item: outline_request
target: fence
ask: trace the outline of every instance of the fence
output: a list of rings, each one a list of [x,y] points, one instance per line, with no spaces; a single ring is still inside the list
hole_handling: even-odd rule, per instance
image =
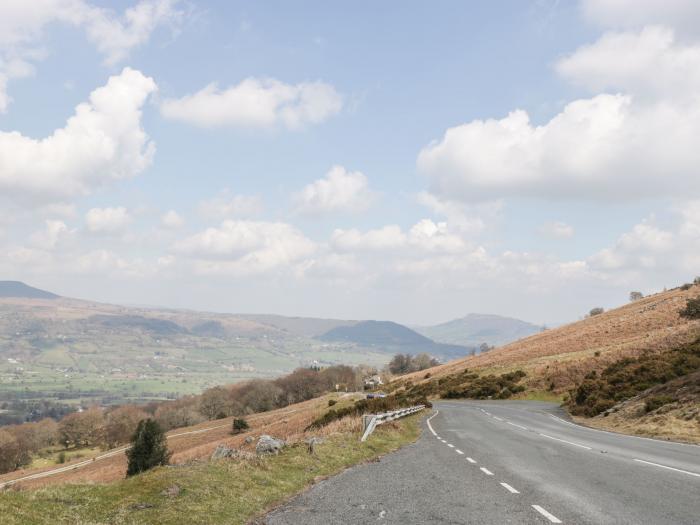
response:
[[[363,415],[363,428],[364,432],[361,441],[365,441],[372,433],[378,425],[415,413],[425,408],[424,404],[384,413]]]

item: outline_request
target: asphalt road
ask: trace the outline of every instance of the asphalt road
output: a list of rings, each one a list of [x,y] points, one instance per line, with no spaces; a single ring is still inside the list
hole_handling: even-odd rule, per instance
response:
[[[585,428],[569,422],[561,409],[550,403],[513,401],[491,402],[444,401],[437,404],[419,441],[374,463],[358,466],[320,483],[265,517],[266,524],[350,524],[370,523],[415,524],[531,524],[565,523],[572,524],[700,525],[700,447],[627,436]]]

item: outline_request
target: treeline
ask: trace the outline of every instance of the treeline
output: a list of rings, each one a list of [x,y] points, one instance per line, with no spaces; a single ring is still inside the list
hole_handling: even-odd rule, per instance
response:
[[[356,391],[362,389],[363,379],[372,370],[362,367],[352,367],[341,365],[318,370],[301,368],[285,376],[272,380],[253,380],[236,384],[211,388],[196,396],[188,396],[172,401],[150,403],[142,406],[126,405],[104,409],[97,407],[67,414],[57,422],[49,418],[36,422],[0,427],[0,473],[8,472],[28,465],[34,455],[50,446],[60,446],[66,449],[96,446],[111,448],[128,442],[132,437],[140,421],[152,418],[165,430],[193,425],[209,420],[267,411],[314,398],[334,389]]]

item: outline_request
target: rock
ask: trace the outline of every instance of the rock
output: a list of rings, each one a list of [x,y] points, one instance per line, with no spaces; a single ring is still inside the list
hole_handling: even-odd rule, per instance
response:
[[[314,454],[316,445],[323,443],[325,441],[321,438],[317,437],[312,437],[305,440],[305,442],[308,447],[308,451],[310,454]]]
[[[226,458],[241,459],[251,459],[255,457],[254,455],[248,452],[228,447],[223,444],[219,444],[213,453],[212,452],[211,460],[217,460]]]
[[[131,505],[131,508],[135,510],[142,510],[155,507],[153,506],[155,505],[148,503],[138,503]]]
[[[274,438],[268,435],[261,435],[256,445],[256,453],[259,454],[272,454],[270,453],[278,454],[281,449],[286,446],[286,442],[283,440]]]
[[[244,441],[245,444],[249,444],[253,442],[254,440],[255,439],[251,436],[247,436]]]
[[[178,485],[174,485],[170,487],[169,487],[163,491],[162,492],[163,495],[169,497],[177,497],[180,493],[180,488]]]

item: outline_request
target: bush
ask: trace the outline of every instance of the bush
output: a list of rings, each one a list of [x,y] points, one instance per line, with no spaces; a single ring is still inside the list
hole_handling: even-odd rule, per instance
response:
[[[330,399],[328,402],[328,406],[331,407],[337,404],[337,401],[333,399]]]
[[[65,451],[61,451],[58,456],[56,462],[58,464],[62,464],[66,462],[66,455]]]
[[[649,398],[645,403],[645,413],[653,412],[662,406],[672,403],[676,401],[676,399],[670,396],[666,395],[660,395]]]
[[[596,307],[592,309],[591,309],[589,313],[589,316],[593,317],[594,316],[599,315],[604,313],[604,309],[601,307]]]
[[[689,290],[694,285],[691,283],[686,283],[680,286],[680,290],[685,291]]]
[[[249,429],[249,425],[245,419],[241,418],[234,418],[232,425],[232,433],[237,434]]]
[[[140,421],[132,440],[132,447],[126,451],[128,460],[127,477],[135,475],[150,469],[156,466],[165,465],[169,462],[170,454],[167,448],[166,438],[159,424],[151,418]]]
[[[690,319],[700,319],[700,295],[699,297],[688,299],[685,309],[681,310],[680,313],[681,316]]]

